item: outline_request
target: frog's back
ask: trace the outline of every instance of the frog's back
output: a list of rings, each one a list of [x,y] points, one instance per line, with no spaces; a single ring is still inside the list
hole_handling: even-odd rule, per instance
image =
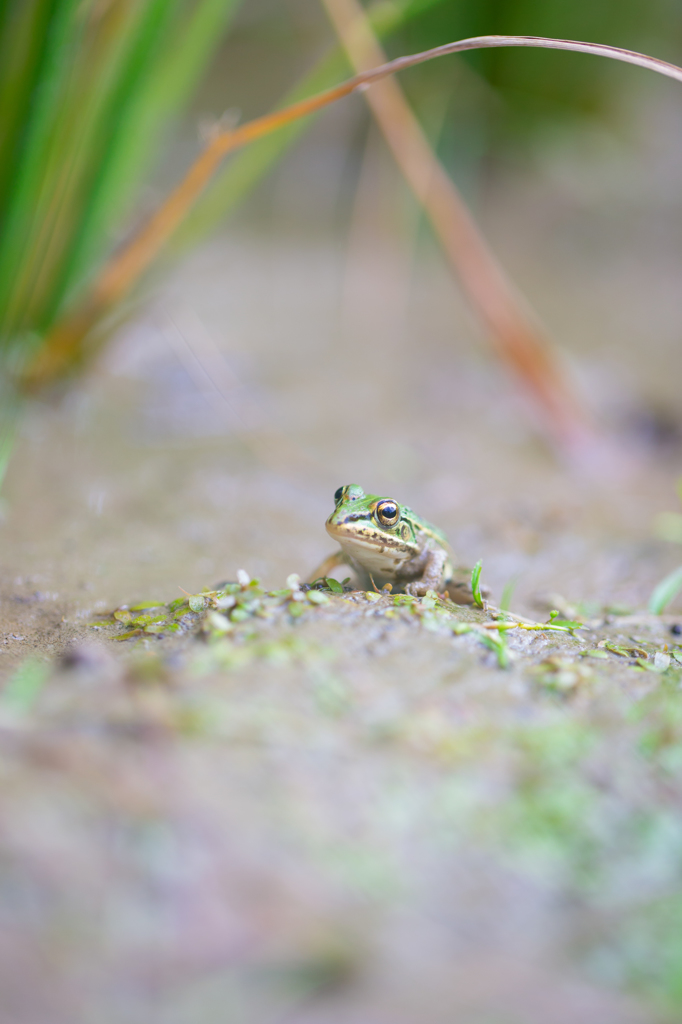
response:
[[[420,516],[413,512],[413,510],[405,506],[402,506],[403,513],[407,515],[419,529],[438,544],[447,550],[451,552],[451,547],[447,537],[441,530]]]

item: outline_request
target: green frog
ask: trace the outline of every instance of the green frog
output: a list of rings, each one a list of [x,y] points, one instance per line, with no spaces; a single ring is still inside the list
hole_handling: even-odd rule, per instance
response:
[[[348,564],[353,568],[361,583],[371,583],[377,588],[388,584],[402,588],[406,593],[415,597],[423,596],[430,590],[441,592],[447,590],[452,599],[460,603],[471,603],[471,591],[463,580],[454,580],[450,547],[444,533],[390,497],[368,494],[357,484],[349,484],[338,488],[334,495],[335,508],[325,523],[327,531],[340,545],[340,550],[324,561],[313,578],[326,577],[337,565]]]

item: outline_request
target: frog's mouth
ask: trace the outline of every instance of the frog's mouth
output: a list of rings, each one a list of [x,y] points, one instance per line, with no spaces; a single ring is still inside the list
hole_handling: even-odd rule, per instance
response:
[[[354,516],[349,516],[341,522],[327,521],[326,526],[327,531],[332,538],[338,542],[347,553],[353,555],[355,549],[359,557],[362,552],[371,553],[384,553],[395,558],[399,556],[401,562],[414,554],[401,538],[377,529],[366,517]]]

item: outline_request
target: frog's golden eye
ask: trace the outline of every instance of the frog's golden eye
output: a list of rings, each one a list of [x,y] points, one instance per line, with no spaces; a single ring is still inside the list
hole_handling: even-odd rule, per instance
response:
[[[376,518],[381,525],[388,526],[393,526],[398,522],[400,515],[400,511],[398,505],[390,499],[379,502],[375,509]]]
[[[344,488],[343,486],[342,486],[338,488],[334,494],[334,499],[335,503],[338,503],[341,499],[343,494]]]

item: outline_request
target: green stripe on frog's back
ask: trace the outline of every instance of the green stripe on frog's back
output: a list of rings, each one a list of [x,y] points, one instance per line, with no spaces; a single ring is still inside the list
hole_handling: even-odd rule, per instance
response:
[[[425,533],[443,547],[450,550],[450,544],[445,534],[439,529],[413,512],[413,510],[405,506],[401,506],[401,519],[407,519],[412,525],[416,535],[420,531]]]

